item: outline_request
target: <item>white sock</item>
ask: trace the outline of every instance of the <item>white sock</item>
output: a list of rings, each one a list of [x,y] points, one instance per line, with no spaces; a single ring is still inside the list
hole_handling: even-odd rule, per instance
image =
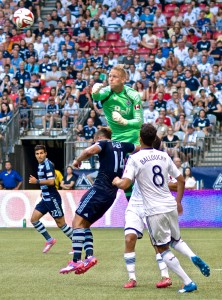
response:
[[[176,241],[175,241],[172,243],[171,244],[172,247],[180,253],[184,255],[189,257],[191,260],[191,257],[196,256],[196,255],[182,239],[181,238],[178,242]]]
[[[158,264],[159,269],[160,269],[162,279],[164,277],[169,278],[169,275],[168,268],[165,262],[164,262],[162,257],[160,253],[157,253],[156,256],[156,260]]]
[[[161,253],[163,260],[166,264],[170,270],[171,270],[179,276],[185,285],[186,285],[192,282],[192,281],[182,268],[179,262],[179,261],[170,250],[166,250],[165,252]]]
[[[136,256],[135,252],[130,252],[132,253],[124,253],[124,257],[126,265],[127,271],[128,271],[129,279],[131,279],[136,280],[135,269]]]

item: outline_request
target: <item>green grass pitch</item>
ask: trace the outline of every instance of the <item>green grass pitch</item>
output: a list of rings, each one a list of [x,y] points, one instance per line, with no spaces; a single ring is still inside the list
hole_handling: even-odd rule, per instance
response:
[[[72,273],[67,275],[59,275],[59,269],[65,266],[72,257],[68,253],[71,248],[71,242],[57,229],[49,229],[50,233],[57,239],[57,244],[46,254],[42,253],[44,238],[33,229],[5,229],[1,228],[0,234],[0,300],[7,300],[27,299],[36,300],[45,299],[52,300],[74,300],[133,300],[184,299],[217,300],[222,299],[222,254],[221,250],[222,238],[222,229],[182,229],[182,237],[198,255],[202,257],[211,267],[211,277],[205,278],[189,259],[176,253],[183,267],[190,276],[198,285],[198,290],[190,294],[178,294],[177,291],[182,284],[177,277],[171,273],[171,277],[173,281],[173,286],[166,289],[156,289],[155,284],[160,278],[159,271],[156,264],[154,252],[151,246],[146,231],[143,239],[137,242],[137,258],[136,271],[138,284],[137,288],[126,290],[122,286],[128,279],[123,258],[124,244],[123,229],[93,229],[95,254],[98,259],[98,264],[83,275],[76,275]]]

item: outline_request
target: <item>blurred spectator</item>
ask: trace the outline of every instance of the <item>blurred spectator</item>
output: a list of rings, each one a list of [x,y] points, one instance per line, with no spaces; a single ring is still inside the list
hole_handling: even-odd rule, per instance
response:
[[[199,113],[198,117],[196,117],[193,123],[194,128],[197,130],[201,130],[205,133],[206,137],[209,133],[209,131],[211,127],[210,121],[207,117],[204,109],[201,109],[199,112]]]
[[[46,73],[45,79],[46,83],[46,86],[52,87],[57,86],[57,82],[62,75],[62,72],[58,70],[57,64],[55,63],[51,64],[52,70]]]
[[[99,25],[99,21],[94,20],[93,27],[90,31],[90,37],[92,41],[98,42],[104,39],[104,31],[103,27]]]
[[[5,127],[12,117],[13,114],[12,111],[11,111],[8,103],[1,103],[0,119],[0,123],[1,129],[4,129],[4,125]]]
[[[75,181],[76,183],[76,178],[74,174],[73,173],[73,168],[70,166],[69,165],[66,169],[66,174],[64,176],[62,181],[60,185],[63,191],[64,190],[72,190],[74,189]]]
[[[147,34],[143,35],[143,37],[141,43],[142,46],[148,49],[153,49],[157,47],[158,40],[156,35],[153,34],[153,29],[152,27],[148,27],[147,30]]]
[[[117,17],[116,12],[116,10],[112,10],[110,14],[110,17],[107,18],[105,22],[105,25],[107,32],[120,32],[121,28],[123,27],[125,23],[121,18]]]
[[[160,139],[162,139],[165,135],[166,137],[168,126],[164,124],[164,119],[165,119],[163,115],[160,115],[158,118],[158,122],[155,122],[154,126],[157,130],[157,134]]]
[[[160,111],[161,108],[164,108],[166,110],[167,105],[167,101],[166,101],[163,99],[164,95],[164,93],[162,92],[158,92],[157,96],[157,100],[154,101],[155,107],[156,110],[159,111]]]
[[[180,114],[183,113],[183,104],[181,99],[179,99],[179,96],[177,91],[174,91],[172,95],[172,99],[168,101],[166,106],[167,114],[174,120],[178,120]]]
[[[19,68],[15,74],[15,76],[18,80],[18,82],[23,88],[24,86],[25,79],[26,80],[30,80],[31,78],[31,76],[29,72],[27,71],[25,71],[25,65],[24,61],[21,61],[19,64]]]
[[[31,106],[28,105],[26,98],[22,98],[20,102],[20,105],[18,105],[19,115],[19,119],[20,129],[23,129],[19,131],[22,133],[23,133],[23,131],[28,129],[30,124]]]
[[[73,126],[75,125],[78,117],[79,104],[75,101],[75,98],[71,95],[69,95],[68,99],[68,103],[64,105],[63,111],[62,122],[62,134],[66,134],[69,123]]]
[[[194,177],[192,176],[192,172],[190,167],[186,167],[184,170],[183,174],[185,181],[185,189],[188,190],[195,190],[196,188],[196,181]]]
[[[49,104],[46,105],[46,114],[43,116],[42,117],[43,133],[40,135],[46,135],[44,136],[50,135],[50,132],[54,126],[56,122],[61,121],[61,117],[60,115],[59,108],[58,104],[55,103],[55,98],[51,96],[50,96],[48,101]],[[46,131],[46,125],[48,121],[49,123],[49,127]]]
[[[77,141],[83,141],[85,140],[84,133],[83,125],[81,124],[77,124],[77,125],[74,129],[75,132],[77,137]]]
[[[148,107],[143,109],[143,113],[144,123],[150,123],[154,125],[156,120],[157,119],[159,115],[158,111],[154,108],[155,106],[153,99],[152,101],[151,99],[148,103]]]
[[[192,124],[189,124],[187,128],[187,132],[184,137],[183,142],[182,152],[184,153],[186,158],[186,162],[190,162],[191,158],[195,155],[198,150],[197,143],[197,135]]]
[[[93,119],[92,118],[88,118],[87,121],[87,125],[85,125],[83,131],[84,129],[84,134],[85,140],[87,140],[89,142],[93,142],[94,135],[97,130],[97,129],[94,125]]]
[[[3,184],[5,188],[5,189],[12,190],[17,190],[21,187],[23,180],[21,176],[16,170],[12,169],[12,166],[10,161],[6,161],[5,164],[5,170],[0,173],[0,179]]]
[[[38,99],[38,94],[35,88],[31,87],[31,84],[29,79],[26,79],[24,83],[24,92],[25,96],[31,99],[32,103],[36,102]]]
[[[180,144],[179,142],[179,138],[174,134],[173,127],[169,126],[167,130],[167,135],[163,137],[162,142],[163,140],[163,145],[164,151],[168,153],[168,154],[172,159],[176,157],[178,157]]]
[[[181,131],[185,133],[187,132],[187,128],[189,123],[188,120],[185,119],[185,114],[181,113],[179,116],[179,120],[175,123],[174,128],[175,133],[177,131]]]
[[[95,127],[98,128],[98,126],[101,126],[102,124],[101,120],[100,120],[98,115],[94,109],[91,109],[88,115],[87,119],[84,124],[85,125],[87,125],[87,122],[88,118],[91,118],[93,121]]]
[[[222,106],[216,97],[213,93],[210,93],[209,96],[208,101],[209,101],[207,106],[206,109],[207,114],[212,114],[216,116],[217,117],[217,121],[221,122],[222,120]]]

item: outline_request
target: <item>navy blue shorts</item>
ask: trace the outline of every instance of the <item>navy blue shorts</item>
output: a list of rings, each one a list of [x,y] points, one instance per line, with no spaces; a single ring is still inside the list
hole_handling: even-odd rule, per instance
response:
[[[117,190],[111,193],[108,193],[107,191],[93,187],[82,197],[76,212],[76,214],[80,216],[84,219],[88,221],[92,224],[102,217],[109,208],[111,207],[115,200],[117,192]]]
[[[64,213],[62,207],[62,202],[60,194],[59,194],[55,196],[51,196],[51,201],[44,201],[43,199],[36,205],[35,209],[42,213],[44,216],[47,212],[48,213],[55,219],[64,216]]]

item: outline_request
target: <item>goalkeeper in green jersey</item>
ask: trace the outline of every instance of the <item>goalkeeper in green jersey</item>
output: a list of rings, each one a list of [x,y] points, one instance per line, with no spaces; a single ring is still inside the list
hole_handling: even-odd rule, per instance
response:
[[[109,74],[109,87],[103,87],[103,85],[99,83],[94,84],[92,91],[92,97],[95,102],[99,102],[102,104],[103,110],[107,120],[108,124],[112,131],[112,139],[117,141],[126,142],[130,142],[135,144],[139,144],[139,136],[140,128],[143,122],[143,118],[142,107],[141,99],[139,93],[133,89],[129,87],[124,85],[126,78],[126,73],[121,65],[117,65],[112,68]]]

